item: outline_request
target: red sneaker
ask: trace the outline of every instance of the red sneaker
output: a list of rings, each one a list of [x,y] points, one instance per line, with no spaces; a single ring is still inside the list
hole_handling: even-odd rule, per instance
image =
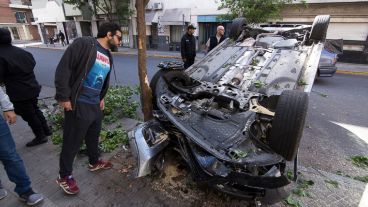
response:
[[[88,167],[91,172],[96,171],[100,169],[109,169],[113,167],[112,163],[111,163],[108,161],[99,160],[96,164],[93,165],[89,164],[89,167]]]
[[[65,176],[67,177],[61,178],[60,175],[56,181],[58,184],[64,191],[67,194],[73,195],[78,193],[79,191],[79,189],[76,182],[72,176],[71,175],[69,176]]]

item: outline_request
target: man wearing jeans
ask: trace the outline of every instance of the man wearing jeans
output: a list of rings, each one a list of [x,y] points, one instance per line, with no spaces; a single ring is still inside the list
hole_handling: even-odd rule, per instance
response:
[[[13,124],[16,120],[16,116],[13,110],[13,106],[8,97],[3,91],[0,87],[0,102],[1,108],[3,112],[4,118],[0,115],[0,159],[4,166],[4,168],[10,180],[11,181],[16,184],[15,191],[19,196],[19,199],[26,202],[28,206],[29,205],[34,205],[39,203],[43,200],[43,196],[34,192],[31,187],[31,183],[29,178],[26,172],[25,167],[22,160],[16,151],[16,147],[8,126],[6,122]],[[7,196],[7,192],[2,186],[0,181],[0,200]],[[0,206],[2,206],[1,201],[0,202]]]

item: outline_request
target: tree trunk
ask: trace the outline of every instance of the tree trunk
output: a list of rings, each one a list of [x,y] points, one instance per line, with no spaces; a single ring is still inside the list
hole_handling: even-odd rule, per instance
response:
[[[149,86],[149,82],[147,74],[146,63],[146,34],[145,11],[145,7],[149,0],[136,0],[137,19],[138,37],[138,70],[140,83],[141,93],[141,97],[142,109],[144,116],[144,121],[147,121],[153,118],[152,111],[152,92]]]

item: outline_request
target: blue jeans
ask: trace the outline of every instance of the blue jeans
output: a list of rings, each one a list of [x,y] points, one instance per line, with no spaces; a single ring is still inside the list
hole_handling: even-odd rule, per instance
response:
[[[0,159],[4,166],[6,172],[8,176],[9,180],[16,184],[14,191],[19,195],[23,194],[31,189],[30,185],[31,185],[30,179],[26,173],[25,167],[21,158],[16,151],[16,149],[14,141],[7,124],[3,117],[0,114]]]

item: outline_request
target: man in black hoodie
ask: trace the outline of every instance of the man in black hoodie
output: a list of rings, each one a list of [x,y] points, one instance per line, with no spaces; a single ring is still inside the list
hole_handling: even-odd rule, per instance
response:
[[[9,30],[0,27],[0,84],[5,84],[6,91],[15,109],[15,113],[21,116],[29,125],[35,135],[34,139],[26,144],[27,147],[38,145],[47,142],[47,136],[51,136],[51,131],[43,114],[38,107],[38,98],[41,88],[35,77],[34,70],[36,63],[31,53],[28,52],[11,44],[11,36]]]
[[[94,171],[102,169],[108,169],[112,167],[111,162],[99,160],[98,141],[101,129],[104,105],[104,97],[108,89],[110,74],[113,64],[113,60],[109,50],[111,48],[120,45],[122,38],[121,28],[117,24],[111,23],[105,23],[100,26],[98,31],[97,40],[92,37],[84,37],[76,39],[68,48],[65,52],[56,69],[55,80],[56,94],[55,98],[64,110],[64,122],[62,150],[60,156],[60,167],[59,176],[57,182],[66,194],[77,194],[79,189],[72,175],[72,168],[74,159],[84,139],[87,148],[87,152],[89,159],[89,170]]]

